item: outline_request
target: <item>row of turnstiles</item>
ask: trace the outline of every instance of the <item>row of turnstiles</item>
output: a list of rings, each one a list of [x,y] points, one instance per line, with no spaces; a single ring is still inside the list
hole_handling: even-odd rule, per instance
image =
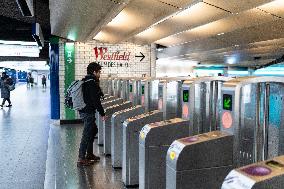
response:
[[[103,122],[97,112],[98,138],[98,145],[102,145],[105,156],[110,154],[113,168],[122,168],[122,180],[126,187],[137,186],[141,189],[248,189],[284,189],[284,155],[284,132],[284,79],[277,77],[254,77],[238,78],[216,77],[203,77],[201,78],[162,78],[158,79],[146,78],[135,79],[123,78],[110,78],[101,80],[100,84],[105,94],[105,98],[102,103],[108,118]]]

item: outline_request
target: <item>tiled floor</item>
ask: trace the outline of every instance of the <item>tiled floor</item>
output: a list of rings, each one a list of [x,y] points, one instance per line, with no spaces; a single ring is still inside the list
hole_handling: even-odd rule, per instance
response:
[[[14,107],[6,108],[0,110],[0,188],[3,189],[39,189],[43,188],[50,189],[83,189],[87,188],[104,189],[117,189],[124,188],[121,178],[121,170],[113,170],[111,166],[111,161],[110,157],[104,157],[101,153],[102,149],[95,144],[95,153],[101,155],[101,161],[92,166],[83,168],[78,168],[76,164],[78,153],[78,147],[80,142],[83,125],[68,125],[60,126],[55,124],[51,124],[50,118],[49,99],[49,89],[44,90],[39,87],[35,87],[32,89],[27,89],[25,85],[19,85],[13,93],[11,99]]]
[[[27,89],[25,85],[19,85],[15,90],[11,92],[11,100],[13,105],[11,108],[5,107],[0,110],[0,162],[1,160],[0,169],[0,189],[29,188],[43,188],[43,186],[45,175],[45,167],[49,126],[50,111],[49,108],[49,89],[44,90],[40,88],[35,87],[31,89]]]

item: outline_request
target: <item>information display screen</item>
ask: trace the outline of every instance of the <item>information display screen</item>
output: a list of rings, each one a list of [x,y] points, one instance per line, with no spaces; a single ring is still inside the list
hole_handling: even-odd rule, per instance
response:
[[[183,102],[189,102],[189,90],[183,90]]]
[[[232,95],[227,94],[223,94],[223,108],[224,110],[228,110],[232,111]]]
[[[145,86],[143,84],[142,87],[141,92],[143,96],[145,91]]]
[[[133,87],[131,83],[129,86],[129,91],[132,92],[133,92]]]

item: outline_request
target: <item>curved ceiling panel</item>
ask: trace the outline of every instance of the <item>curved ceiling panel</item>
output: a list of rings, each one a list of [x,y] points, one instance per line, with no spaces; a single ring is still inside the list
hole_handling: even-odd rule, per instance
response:
[[[249,27],[254,25],[258,25],[263,23],[272,21],[278,19],[273,16],[262,11],[258,9],[253,9],[246,11],[236,15],[236,14],[226,18],[197,27],[185,32],[175,35],[156,41],[156,43],[166,46],[172,46],[192,41],[210,37],[218,35],[222,35],[225,33],[231,32],[245,27]]]
[[[189,8],[185,10],[179,12],[179,13],[164,21],[135,36],[129,41],[142,44],[148,43],[152,43],[162,38],[187,30],[219,19],[230,15],[230,13],[207,4],[202,2],[193,5]]]
[[[110,15],[114,11],[119,10],[120,5],[120,1],[104,0],[95,0],[97,1],[91,0],[50,0],[50,10],[51,34],[55,35],[70,39],[72,40],[83,41],[89,36],[96,27],[99,27],[100,23]]]
[[[204,2],[214,5],[223,9],[229,11],[233,13],[238,13],[245,10],[251,9],[264,4],[267,3],[271,2],[273,0],[204,0]]]
[[[131,36],[135,35],[140,32],[154,23],[159,21],[164,18],[174,13],[179,10],[178,8],[156,0],[133,0],[109,23],[106,26],[102,28],[101,33],[94,37],[94,39],[102,42],[115,43],[126,40]]]

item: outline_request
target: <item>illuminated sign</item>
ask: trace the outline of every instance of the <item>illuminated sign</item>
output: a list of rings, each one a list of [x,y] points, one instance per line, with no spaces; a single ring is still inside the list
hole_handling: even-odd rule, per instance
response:
[[[183,90],[183,102],[189,102],[189,90]]]
[[[223,109],[226,110],[232,111],[232,95],[227,94],[223,94]]]
[[[145,91],[145,87],[146,86],[142,85],[141,94],[144,95]]]
[[[39,49],[37,46],[32,46],[14,45],[8,45],[0,44],[0,56],[11,56],[20,57],[18,56],[25,57],[39,57],[40,50]]]
[[[123,52],[121,54],[119,50],[118,50],[115,52],[110,53],[108,52],[108,48],[106,47],[96,47],[94,48],[96,59],[98,60],[115,61],[129,61],[131,52]]]
[[[189,106],[188,108],[187,104],[184,104],[182,108],[182,115],[184,119],[188,119],[189,117]]]
[[[222,124],[225,129],[228,129],[232,127],[232,125],[233,121],[232,116],[230,112],[224,112],[222,116]]]

